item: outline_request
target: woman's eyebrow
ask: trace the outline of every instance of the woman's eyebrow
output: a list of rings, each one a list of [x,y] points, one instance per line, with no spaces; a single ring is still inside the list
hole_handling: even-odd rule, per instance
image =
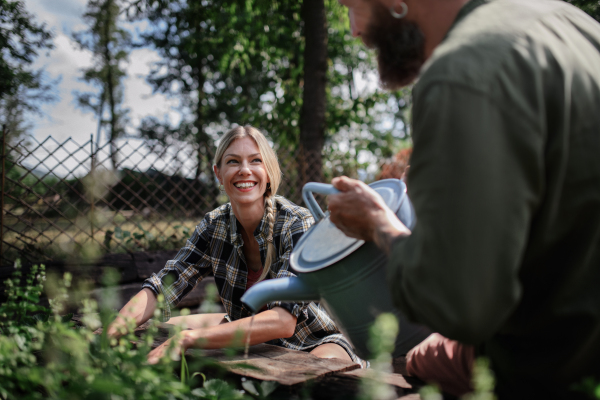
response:
[[[232,157],[241,158],[241,156],[232,153],[228,153],[223,156],[224,158],[227,157]],[[261,155],[261,153],[255,153],[248,155],[248,157],[262,156]]]

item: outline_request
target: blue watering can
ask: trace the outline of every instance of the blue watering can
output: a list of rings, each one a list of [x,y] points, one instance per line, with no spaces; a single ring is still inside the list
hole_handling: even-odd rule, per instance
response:
[[[404,354],[427,337],[431,332],[428,328],[411,322],[393,305],[386,278],[387,256],[373,243],[347,237],[330,222],[328,214],[323,212],[313,196],[313,192],[327,195],[339,193],[332,185],[319,183],[307,183],[303,189],[303,200],[317,221],[301,238],[291,254],[290,263],[298,277],[267,280],[252,286],[240,300],[255,312],[269,302],[278,301],[304,302],[311,301],[320,302],[330,314],[344,335],[350,340],[359,356],[368,360],[372,354],[368,347],[369,329],[380,313],[393,313],[399,321],[399,333],[396,339],[393,357]],[[387,179],[368,185],[380,195],[388,206],[410,230],[416,221],[414,211],[406,192],[406,186],[401,180]]]

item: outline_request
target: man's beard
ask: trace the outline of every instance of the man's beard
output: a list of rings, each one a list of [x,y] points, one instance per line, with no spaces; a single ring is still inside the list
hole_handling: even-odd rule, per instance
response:
[[[384,89],[396,90],[411,83],[417,76],[424,62],[424,35],[415,23],[392,17],[390,11],[378,2],[373,3],[373,16],[363,38],[367,47],[376,49],[381,84]]]

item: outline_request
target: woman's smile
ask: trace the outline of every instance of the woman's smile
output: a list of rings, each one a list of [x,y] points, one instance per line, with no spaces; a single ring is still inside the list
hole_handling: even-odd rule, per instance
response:
[[[257,185],[257,182],[251,181],[241,181],[234,183],[234,185],[237,189],[241,191],[246,192],[253,190]]]

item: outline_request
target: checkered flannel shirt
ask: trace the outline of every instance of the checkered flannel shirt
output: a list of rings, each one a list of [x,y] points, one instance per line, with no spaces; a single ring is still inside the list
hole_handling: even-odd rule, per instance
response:
[[[250,316],[251,312],[241,303],[240,298],[246,292],[247,270],[242,247],[243,243],[240,227],[229,203],[210,212],[196,228],[192,236],[178,253],[174,260],[170,260],[158,274],[154,274],[144,282],[143,287],[151,289],[155,294],[163,293],[165,300],[163,318],[166,322],[171,316],[170,308],[184,298],[203,277],[213,274],[222,302],[231,321]],[[287,310],[298,319],[293,337],[276,339],[268,343],[296,350],[309,350],[324,343],[336,343],[344,348],[355,362],[360,362],[348,341],[344,338],[331,318],[321,305],[315,302],[305,303],[273,302],[268,304],[268,308],[281,307]],[[275,196],[275,202],[277,213],[273,236],[273,242],[276,248],[277,260],[271,265],[269,277],[273,279],[296,276],[289,270],[290,255],[296,243],[315,221],[307,209],[300,207],[280,196]],[[253,234],[259,245],[261,260],[264,265],[267,248],[268,223],[265,215]],[[169,286],[164,282],[173,282]]]

